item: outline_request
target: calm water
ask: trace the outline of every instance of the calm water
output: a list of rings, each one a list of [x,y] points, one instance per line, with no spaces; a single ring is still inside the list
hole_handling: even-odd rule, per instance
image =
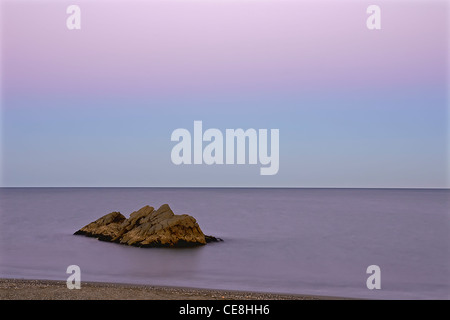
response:
[[[450,253],[449,249],[450,213],[450,190],[302,189],[195,189],[133,188],[2,188],[0,192],[0,277],[33,278],[67,280],[66,268],[73,263],[81,267],[81,280],[275,292],[392,299],[407,298],[415,299],[450,298]],[[103,215],[113,211],[121,211],[125,216],[147,204],[157,207],[168,202],[176,214],[188,213],[196,218],[205,234],[209,234],[223,238],[224,242],[191,249],[135,248],[72,235],[74,231]],[[368,290],[366,286],[366,268],[373,263],[381,267],[381,290]]]

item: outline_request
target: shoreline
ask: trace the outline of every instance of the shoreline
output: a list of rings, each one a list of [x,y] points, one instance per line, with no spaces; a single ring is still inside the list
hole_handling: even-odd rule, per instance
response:
[[[65,281],[55,280],[49,280],[6,278],[0,278],[0,300],[347,300],[353,298],[334,297],[309,295],[238,291],[233,290],[211,289],[176,287],[118,283],[96,282],[81,282],[81,289],[68,289]]]

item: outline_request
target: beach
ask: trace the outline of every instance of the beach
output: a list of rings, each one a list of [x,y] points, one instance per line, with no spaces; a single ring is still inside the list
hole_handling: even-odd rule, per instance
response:
[[[81,289],[68,289],[65,281],[45,280],[13,279],[2,278],[0,281],[0,300],[319,300],[330,299],[334,300],[343,298],[318,296],[249,292],[241,291],[219,290],[191,288],[157,286],[113,283],[87,282],[82,282]]]

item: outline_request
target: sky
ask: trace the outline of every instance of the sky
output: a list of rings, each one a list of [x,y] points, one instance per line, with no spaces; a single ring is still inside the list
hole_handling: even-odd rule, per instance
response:
[[[449,40],[449,5],[447,1],[354,1],[234,0],[64,1],[22,1],[2,0],[1,5],[1,187],[48,186],[154,186],[205,186],[401,188],[449,188],[448,148]],[[178,128],[186,128],[192,133],[195,120],[202,120],[204,129],[280,129],[279,171],[276,175],[264,176],[259,174],[261,165],[173,165],[170,152],[176,143],[171,140],[171,133]],[[368,30],[366,8],[375,2],[381,7],[381,30]],[[81,8],[81,30],[68,30],[66,7],[75,3]]]

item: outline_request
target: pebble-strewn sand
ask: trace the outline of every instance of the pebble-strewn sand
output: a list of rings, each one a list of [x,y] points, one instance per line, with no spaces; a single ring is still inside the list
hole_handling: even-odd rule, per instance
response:
[[[337,298],[300,295],[291,295],[264,293],[219,290],[165,287],[141,285],[105,283],[85,282],[81,282],[81,289],[68,289],[65,281],[41,280],[7,279],[0,279],[0,300],[96,300],[100,299],[107,300],[188,300],[258,300],[264,299],[271,300],[305,300],[328,299],[335,299]]]

